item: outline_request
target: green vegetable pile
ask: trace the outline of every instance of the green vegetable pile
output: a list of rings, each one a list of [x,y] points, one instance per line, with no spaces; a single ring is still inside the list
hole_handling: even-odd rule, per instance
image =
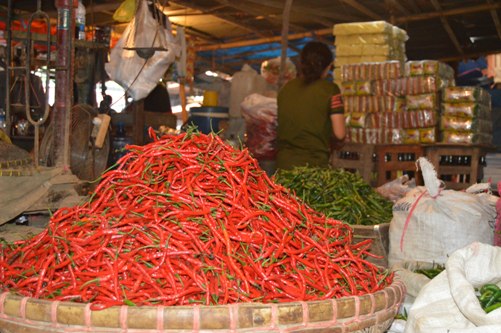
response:
[[[484,284],[479,290],[480,295],[478,297],[480,304],[483,310],[488,313],[496,309],[501,308],[501,289],[495,284]]]
[[[432,279],[438,275],[444,270],[445,270],[445,267],[446,266],[437,264],[438,265],[433,265],[433,267],[432,268],[424,269],[417,269],[413,272],[417,273],[422,274],[429,278],[430,279]]]
[[[357,174],[340,169],[313,167],[297,167],[291,170],[279,170],[274,174],[275,181],[292,191],[309,206],[328,217],[336,219],[352,225],[373,225],[390,222],[392,218],[392,209],[393,203],[379,194]]]

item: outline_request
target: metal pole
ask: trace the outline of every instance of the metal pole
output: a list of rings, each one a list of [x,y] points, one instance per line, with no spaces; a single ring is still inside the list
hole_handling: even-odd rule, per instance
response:
[[[6,129],[7,135],[11,136],[11,122],[10,87],[11,79],[12,49],[12,33],[11,29],[12,19],[12,0],[8,0],[8,4],[7,23],[6,30],[7,36],[6,40],[7,44],[6,51],[5,81],[6,89],[5,101],[6,123]]]
[[[73,92],[73,70],[74,66],[73,62],[74,54],[73,41],[75,29],[75,9],[78,4],[78,0],[55,0],[55,4],[58,13],[57,40],[56,44],[57,50],[55,95],[54,112],[53,116],[54,126],[53,138],[54,152],[54,161],[56,167],[62,167],[66,170],[70,170],[70,144],[69,135],[71,120],[71,112]]]

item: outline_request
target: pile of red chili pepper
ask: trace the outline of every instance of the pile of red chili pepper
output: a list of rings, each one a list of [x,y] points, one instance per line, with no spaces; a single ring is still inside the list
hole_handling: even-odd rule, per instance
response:
[[[351,227],[336,220],[326,218],[294,197],[283,187],[274,183],[258,166],[247,150],[234,149],[215,135],[188,132],[177,135],[167,135],[143,146],[128,146],[128,153],[119,160],[115,168],[104,173],[89,201],[81,205],[56,211],[44,232],[26,240],[2,244],[0,252],[0,289],[29,297],[90,303],[95,310],[115,305],[150,305],[225,304],[239,302],[273,302],[306,301],[372,293],[391,284],[393,275],[364,259],[371,244],[369,240],[353,244]]]

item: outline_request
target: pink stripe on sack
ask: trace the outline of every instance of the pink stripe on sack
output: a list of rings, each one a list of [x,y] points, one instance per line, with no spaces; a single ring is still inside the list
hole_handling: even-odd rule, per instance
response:
[[[403,251],[403,248],[404,238],[407,231],[408,225],[410,221],[410,219],[418,203],[425,193],[428,193],[425,191],[423,191],[418,197],[412,205],[407,216],[402,233],[402,234],[400,242],[400,250]]]

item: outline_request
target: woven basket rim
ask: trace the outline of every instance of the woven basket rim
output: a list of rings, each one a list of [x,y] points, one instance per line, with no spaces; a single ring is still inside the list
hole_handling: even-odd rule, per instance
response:
[[[334,299],[310,301],[299,301],[279,303],[261,303],[253,302],[216,305],[164,306],[134,306],[122,305],[94,311],[90,309],[90,303],[83,303],[38,299],[16,295],[6,292],[0,293],[0,321],[7,320],[21,324],[26,323],[35,323],[51,328],[64,326],[83,327],[90,329],[104,327],[114,329],[159,330],[173,330],[181,332],[211,330],[234,331],[240,329],[246,330],[258,328],[273,329],[280,327],[332,327],[336,325],[344,326],[355,323],[367,326],[390,322],[398,310],[405,296],[405,284],[396,276],[391,284],[374,293],[357,296],[348,296]],[[137,322],[139,317],[143,318],[144,323]]]

